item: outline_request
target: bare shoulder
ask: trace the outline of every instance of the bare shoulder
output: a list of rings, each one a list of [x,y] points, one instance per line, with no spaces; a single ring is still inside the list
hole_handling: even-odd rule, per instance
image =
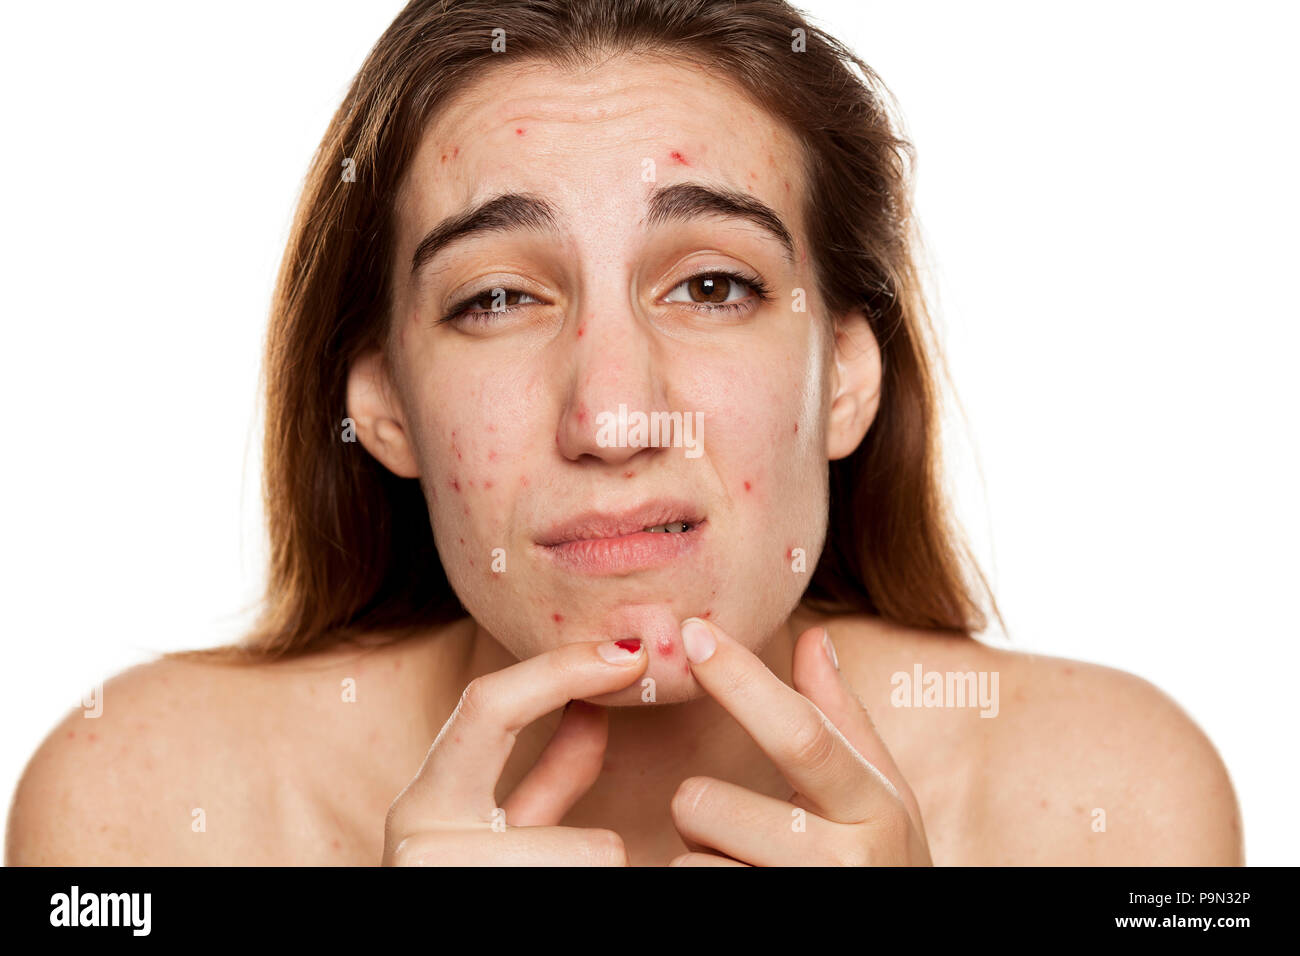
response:
[[[323,737],[330,737],[327,685],[333,685],[329,660],[314,669],[163,659],[133,667],[103,684],[98,715],[73,710],[49,733],[29,762],[13,796],[6,839],[6,863],[13,865],[175,865],[273,862],[266,855],[271,830],[303,808],[295,774],[312,742],[302,729],[314,725]],[[326,675],[317,682],[304,676],[313,673]]]
[[[1235,865],[1243,862],[1240,810],[1224,763],[1206,734],[1173,699],[1144,678],[1110,667],[995,647],[965,638],[889,626],[867,619],[849,619],[841,626],[840,655],[887,743],[902,750],[894,756],[916,790],[926,818],[936,862],[1006,864],[1166,865]]]
[[[1240,811],[1226,768],[1212,741],[1180,705],[1150,681],[1114,668],[1058,658],[989,648],[989,662],[1004,673],[1002,726],[991,733],[984,771],[984,804],[1005,838],[1018,830],[1024,838],[1007,840],[1019,862],[1065,862],[1112,865],[1236,865],[1244,863]]]

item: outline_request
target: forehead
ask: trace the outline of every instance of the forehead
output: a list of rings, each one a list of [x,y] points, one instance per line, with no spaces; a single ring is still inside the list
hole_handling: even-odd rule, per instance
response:
[[[398,218],[405,242],[434,219],[505,191],[538,192],[573,219],[640,216],[646,195],[655,185],[687,180],[710,182],[754,195],[775,209],[803,244],[799,199],[803,194],[803,155],[790,131],[737,88],[696,67],[642,56],[624,55],[575,71],[542,62],[511,63],[493,67],[446,103],[428,127],[399,191]]]

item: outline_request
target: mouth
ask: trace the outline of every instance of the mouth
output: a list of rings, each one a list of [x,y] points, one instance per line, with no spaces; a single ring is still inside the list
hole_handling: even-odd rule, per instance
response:
[[[654,568],[680,560],[698,547],[708,521],[699,507],[681,501],[657,500],[620,513],[589,511],[554,526],[539,536],[536,543],[546,556],[569,570],[591,574],[623,574]]]

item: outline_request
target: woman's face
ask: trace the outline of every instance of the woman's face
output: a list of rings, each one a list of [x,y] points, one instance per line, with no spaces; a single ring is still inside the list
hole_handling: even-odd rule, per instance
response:
[[[538,63],[493,68],[451,102],[431,124],[401,186],[397,206],[393,325],[389,364],[373,356],[354,365],[348,403],[365,445],[396,473],[420,479],[447,578],[478,623],[521,659],[567,642],[640,637],[648,647],[655,702],[681,701],[702,694],[687,668],[677,627],[690,615],[711,619],[758,651],[783,623],[804,592],[825,538],[828,460],[853,450],[873,416],[879,381],[875,342],[859,322],[848,366],[816,295],[801,213],[804,184],[799,149],[787,131],[737,91],[701,71],[623,56],[579,74]],[[468,232],[430,234],[487,201],[517,193]],[[648,694],[636,685],[607,702],[637,704]],[[731,208],[707,190],[739,199]]]

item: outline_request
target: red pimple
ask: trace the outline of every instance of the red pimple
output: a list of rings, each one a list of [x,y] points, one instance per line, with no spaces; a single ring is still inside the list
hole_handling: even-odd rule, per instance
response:
[[[515,131],[517,135],[524,135],[524,129],[520,128],[516,128]]]
[[[638,653],[642,641],[638,638],[632,638],[630,639],[623,639],[615,642],[617,646],[631,653]]]
[[[661,656],[670,657],[673,652],[673,643],[670,638],[664,637],[657,642],[657,648]]]
[[[464,515],[468,516],[470,513],[470,509],[468,505],[463,506],[463,511]]]
[[[670,154],[671,159],[681,165],[690,166],[690,164],[680,151],[672,151]]]
[[[493,482],[490,480],[484,480],[484,488],[489,489],[493,487]]]
[[[458,156],[459,148],[458,146],[453,146],[452,158],[456,158]]]
[[[560,613],[556,612],[551,615],[553,619],[556,623],[560,623],[563,621],[563,617]]]
[[[629,479],[635,476],[635,471],[628,471],[623,473],[623,477]]]
[[[525,475],[520,475],[520,481],[521,485],[525,487],[529,485],[529,478]]]
[[[706,619],[710,618],[712,613],[711,609],[707,609],[701,614],[701,618]]]
[[[496,430],[496,426],[491,424],[487,425],[487,430],[494,433]]]
[[[332,846],[335,850],[340,848],[340,842],[337,838],[332,841]]]
[[[795,422],[793,430],[795,434],[797,434],[799,430],[799,426],[797,422]]]
[[[68,731],[66,735],[67,739],[75,739],[75,731]]]
[[[458,538],[458,542],[462,545],[464,544],[464,541],[463,536],[462,538]]]
[[[468,562],[470,567],[474,567],[474,563],[473,559],[468,559]]]
[[[457,479],[454,478],[450,480],[449,484],[457,493],[461,492],[461,488],[459,483]]]
[[[750,481],[745,481],[744,484],[745,490],[748,491],[752,490],[752,486]]]
[[[577,337],[583,337],[585,330],[585,323],[579,326],[577,330]]]
[[[490,461],[495,461],[498,456],[497,450],[491,450],[488,457]]]

